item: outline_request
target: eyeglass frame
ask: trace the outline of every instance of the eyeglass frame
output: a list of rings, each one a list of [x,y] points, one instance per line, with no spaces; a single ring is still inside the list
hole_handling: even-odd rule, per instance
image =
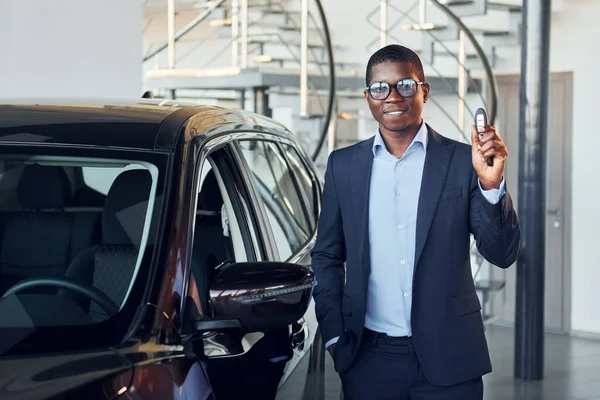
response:
[[[394,84],[390,84],[384,81],[379,81],[371,83],[365,90],[373,100],[380,101],[386,100],[392,92],[392,88],[393,86],[400,97],[407,98],[414,97],[416,94],[420,85],[425,85],[429,83],[422,81],[417,81],[412,78],[402,78],[398,82]],[[371,92],[371,86],[377,83],[384,83],[389,86],[389,90],[387,95],[383,99],[378,99],[374,98]],[[417,85],[417,89],[412,95],[408,96],[404,96],[400,94],[400,90],[397,85],[404,81],[413,81]]]

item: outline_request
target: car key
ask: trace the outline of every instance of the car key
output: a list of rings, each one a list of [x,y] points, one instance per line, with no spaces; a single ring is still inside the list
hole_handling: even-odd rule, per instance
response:
[[[486,112],[483,108],[478,108],[475,114],[475,125],[478,133],[481,138],[485,133],[484,130],[488,123],[487,113]],[[493,157],[489,157],[487,160],[487,164],[490,166],[493,166]]]

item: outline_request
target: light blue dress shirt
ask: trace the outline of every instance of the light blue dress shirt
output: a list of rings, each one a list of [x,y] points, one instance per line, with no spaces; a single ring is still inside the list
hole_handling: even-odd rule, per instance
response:
[[[373,156],[369,200],[369,233],[371,269],[368,284],[367,305],[365,323],[366,328],[393,336],[412,336],[411,325],[412,288],[415,257],[417,209],[427,147],[427,127],[423,122],[413,141],[400,159],[388,151],[378,129],[373,144]],[[479,186],[486,199],[493,204],[497,204],[505,193],[505,182],[503,178],[499,189],[484,190]],[[337,337],[328,341],[324,346],[328,347],[338,341]]]

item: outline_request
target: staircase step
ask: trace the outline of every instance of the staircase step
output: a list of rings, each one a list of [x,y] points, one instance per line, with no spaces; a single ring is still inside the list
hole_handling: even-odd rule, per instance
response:
[[[450,51],[449,53],[446,49],[436,45],[435,50],[435,54],[434,52],[435,57],[448,57],[453,58],[457,57],[458,53],[458,49],[457,49],[453,47],[449,47],[447,46]],[[469,51],[467,51],[466,56],[467,59],[477,59],[478,57],[477,53],[473,50]]]
[[[300,43],[296,43],[290,42],[285,43],[278,41],[268,39],[264,38],[265,39],[252,39],[248,40],[248,45],[258,45],[263,46],[267,45],[276,46],[283,46],[287,47],[290,46],[300,48]],[[314,49],[321,50],[325,49],[325,45],[321,44],[314,44],[308,43],[308,49]]]
[[[268,9],[261,10],[264,14],[281,15],[285,14],[298,15],[302,13],[302,11],[297,9],[284,9],[270,8],[266,8]]]
[[[403,30],[422,31],[442,31],[446,29],[448,25],[443,25],[430,23],[426,23],[424,24],[415,24],[403,25],[399,28]]]
[[[298,61],[295,59],[287,57],[273,56],[265,54],[263,54],[252,57],[252,61],[263,64],[275,63],[281,66],[285,63],[290,63],[298,65]],[[335,66],[341,69],[358,68],[362,69],[362,64],[354,62],[343,62],[335,61]],[[325,66],[329,65],[326,58],[320,60],[309,59],[308,64]]]
[[[473,2],[473,0],[450,0],[445,2],[444,3],[444,4],[450,7],[454,6],[467,5],[472,4]]]
[[[215,19],[209,20],[209,23],[208,23],[210,27],[231,27],[232,25],[232,19],[230,18],[227,18],[223,19]]]
[[[265,44],[281,46],[290,46],[300,48],[302,43],[298,40],[289,40],[288,38],[284,38],[280,36],[276,33],[253,33],[248,35],[249,39],[248,43],[261,44]],[[324,43],[312,43],[311,44],[309,40],[308,47],[310,49],[325,49],[326,47]],[[332,44],[332,49],[342,50],[344,46]]]
[[[523,0],[450,0],[443,3],[459,16],[476,15],[481,15],[485,14],[486,10],[491,9],[515,11],[522,11]],[[487,2],[487,4],[482,4]]]
[[[458,56],[460,43],[457,41],[450,41],[452,42],[434,43],[434,57],[443,56]],[[467,58],[477,58],[477,54],[473,46],[467,43],[466,48],[466,52]]]
[[[493,37],[505,37],[513,34],[515,33],[508,30],[500,30],[488,29],[490,30],[482,29],[472,29],[473,32],[480,32],[483,34],[484,38]]]
[[[272,35],[279,34],[286,35],[286,38],[295,35],[300,38],[301,28],[287,23],[275,23],[259,21],[251,21],[248,25],[248,35]],[[211,26],[223,29],[217,35],[218,38],[231,38],[231,22],[230,20],[225,23],[218,22]],[[322,36],[318,28],[309,25],[309,41],[313,40],[313,39],[321,41]]]
[[[457,40],[457,34],[453,32],[446,38],[439,34],[450,29],[451,26],[445,25],[426,23],[427,24],[419,24],[403,25],[399,28],[403,30],[426,31],[432,32],[439,39],[443,41],[449,40],[447,41]],[[485,36],[507,36],[513,33],[510,30],[497,28],[482,25],[480,26],[468,27],[475,34],[479,33]]]
[[[248,1],[248,8],[266,8],[270,7],[274,4],[277,4],[277,1],[271,1],[268,0],[264,1]],[[207,9],[212,7],[218,2],[210,0],[203,3],[198,4],[194,7],[200,9]],[[225,2],[216,8],[230,8],[232,4]]]
[[[462,21],[470,30],[478,32],[508,31],[511,27],[510,12],[503,10],[497,10],[489,9],[485,15],[471,16],[466,16],[462,18]]]
[[[510,11],[521,11],[523,4],[523,0],[488,0],[488,7],[491,9],[507,9]]]
[[[486,14],[487,10],[487,0],[450,0],[445,3],[452,12],[459,17],[474,16],[482,15]]]

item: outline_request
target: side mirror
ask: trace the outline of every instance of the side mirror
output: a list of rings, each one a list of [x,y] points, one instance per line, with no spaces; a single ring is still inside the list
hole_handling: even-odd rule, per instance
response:
[[[212,330],[232,328],[241,328],[247,332],[257,332],[280,328],[291,324],[302,318],[309,305],[315,284],[314,273],[306,266],[281,262],[244,262],[230,265],[219,271],[210,287],[209,298],[209,305],[211,320],[197,321],[196,326],[197,330]]]
[[[209,357],[230,357],[244,354],[263,337],[262,331],[283,328],[300,320],[307,310],[315,283],[314,273],[307,266],[280,262],[246,262],[229,265],[219,271],[210,287],[209,301],[210,319],[197,320],[195,326],[197,331],[203,332],[204,354]]]

